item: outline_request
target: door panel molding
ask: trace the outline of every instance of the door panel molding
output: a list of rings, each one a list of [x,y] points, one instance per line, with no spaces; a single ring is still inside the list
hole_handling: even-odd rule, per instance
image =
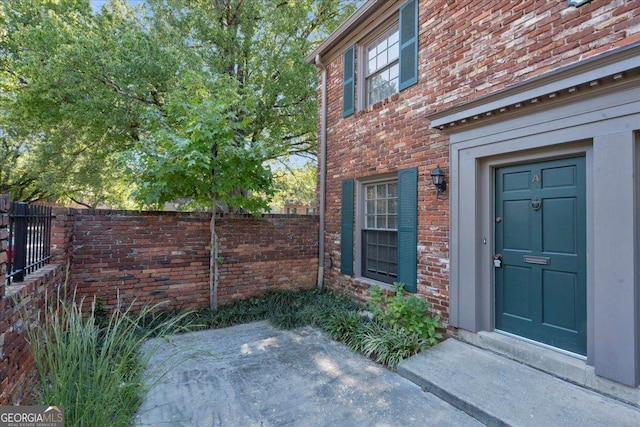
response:
[[[587,353],[586,324],[586,183],[585,157],[574,157],[495,168],[495,249],[505,264],[495,269],[495,316],[496,328],[582,355]],[[523,181],[522,177],[528,177],[528,184]]]

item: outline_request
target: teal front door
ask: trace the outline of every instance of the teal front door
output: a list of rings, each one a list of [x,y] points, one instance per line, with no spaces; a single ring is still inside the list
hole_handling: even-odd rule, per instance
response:
[[[586,234],[585,175],[585,159],[581,157],[500,168],[496,170],[495,219],[495,255],[494,260],[496,329],[501,330],[582,355],[586,354]]]

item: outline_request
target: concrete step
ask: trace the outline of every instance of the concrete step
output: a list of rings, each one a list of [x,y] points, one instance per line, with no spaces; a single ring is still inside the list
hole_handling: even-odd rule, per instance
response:
[[[640,408],[640,388],[628,386],[602,377],[595,374],[594,367],[587,365],[586,360],[576,357],[572,354],[531,342],[522,338],[499,332],[492,332],[482,331],[474,333],[458,329],[456,336],[459,340],[512,359],[580,386],[584,387],[625,402]]]
[[[485,424],[493,426],[580,426],[640,426],[640,409],[636,407],[573,384],[513,360],[454,339],[449,339],[400,363],[398,373]]]

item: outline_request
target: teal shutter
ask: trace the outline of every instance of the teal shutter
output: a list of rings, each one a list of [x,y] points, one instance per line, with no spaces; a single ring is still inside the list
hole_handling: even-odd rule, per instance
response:
[[[341,216],[341,257],[340,270],[342,274],[353,275],[354,225],[354,179],[342,181]]]
[[[410,292],[417,292],[417,168],[410,169],[402,170],[398,172],[399,203],[398,212],[398,248],[397,252],[398,256],[398,281],[405,284],[405,289]]]
[[[412,85],[417,83],[418,77],[418,0],[408,0],[400,9],[399,16],[399,23],[400,35],[399,40],[400,44],[399,63],[399,90],[402,90]]]
[[[354,113],[355,109],[355,46],[353,45],[344,52],[343,57],[343,117],[346,117]]]

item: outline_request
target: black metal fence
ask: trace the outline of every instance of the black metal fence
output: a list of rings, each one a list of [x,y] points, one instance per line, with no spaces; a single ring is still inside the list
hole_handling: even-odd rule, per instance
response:
[[[7,284],[22,282],[25,276],[46,264],[50,261],[52,218],[52,207],[18,202],[12,202],[10,207],[9,222],[9,243],[7,251],[8,258],[7,275]]]

